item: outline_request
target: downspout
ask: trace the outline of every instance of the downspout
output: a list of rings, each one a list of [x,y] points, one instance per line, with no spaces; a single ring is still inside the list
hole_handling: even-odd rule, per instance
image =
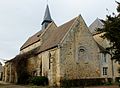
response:
[[[112,76],[113,82],[115,82],[114,75],[114,71],[113,60],[111,60],[112,62]]]
[[[114,66],[113,66],[113,59],[111,59],[111,63],[112,63],[111,65],[112,65],[112,80],[113,80],[113,82],[115,82],[115,79],[114,79]],[[110,54],[111,57],[112,58],[112,53]],[[111,51],[112,52],[112,51]]]

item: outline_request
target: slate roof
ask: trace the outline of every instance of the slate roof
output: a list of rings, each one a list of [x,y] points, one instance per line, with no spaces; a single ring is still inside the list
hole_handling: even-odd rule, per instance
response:
[[[45,12],[44,18],[42,24],[46,21],[51,21],[52,23],[52,19],[50,13],[49,6],[47,5]]]
[[[98,28],[102,28],[103,26],[103,24],[99,18],[97,18],[89,27],[89,29],[92,34],[96,34],[97,33],[96,30]]]

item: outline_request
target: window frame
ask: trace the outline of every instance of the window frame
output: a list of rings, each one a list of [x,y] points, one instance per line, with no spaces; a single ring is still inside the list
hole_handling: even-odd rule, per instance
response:
[[[108,75],[108,67],[103,67],[103,75]]]

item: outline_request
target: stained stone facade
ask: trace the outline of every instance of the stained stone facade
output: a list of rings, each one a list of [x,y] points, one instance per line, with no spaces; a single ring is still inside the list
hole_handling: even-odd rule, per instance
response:
[[[60,63],[61,61],[61,69],[60,69],[62,73],[61,72],[61,76],[62,74],[64,79],[65,74],[68,79],[74,79],[91,78],[96,78],[100,77],[100,72],[97,72],[97,70],[100,71],[99,60],[99,54],[98,56],[99,49],[86,25],[83,20],[81,16],[79,16],[74,23],[74,24],[71,28],[66,36],[62,42],[61,52],[60,57],[61,55]]]
[[[117,68],[119,65],[115,63],[110,60],[110,56],[104,53],[103,53],[105,49],[104,49],[109,43],[104,40],[101,39],[99,35],[93,35],[87,26],[83,19],[81,15],[62,25],[58,27],[56,25],[51,18],[49,10],[49,7],[47,6],[43,23],[41,24],[43,25],[42,30],[37,33],[28,39],[23,45],[20,49],[20,55],[22,55],[30,51],[35,50],[35,55],[28,58],[27,59],[27,67],[26,65],[27,70],[31,76],[44,76],[48,77],[50,86],[55,86],[55,85],[59,86],[61,85],[61,81],[65,79],[67,80],[92,79],[99,79],[114,78],[120,76],[117,72]],[[16,70],[12,64],[13,59],[7,62],[6,63],[4,67],[4,73],[3,80],[7,82],[11,82],[16,83],[18,78]],[[103,70],[104,67],[104,72]]]

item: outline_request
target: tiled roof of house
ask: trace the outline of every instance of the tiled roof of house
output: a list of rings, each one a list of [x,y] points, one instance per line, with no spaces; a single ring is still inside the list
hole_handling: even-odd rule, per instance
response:
[[[33,44],[38,42],[41,41],[42,36],[45,36],[43,35],[46,31],[47,30],[51,29],[51,25],[56,23],[52,22],[47,26],[48,27],[44,30],[41,30],[29,38],[28,39],[22,46],[20,49],[21,50],[25,49],[26,48],[31,45],[33,45]]]
[[[70,28],[74,22],[76,18],[75,18],[70,21],[60,26],[56,29],[55,29],[49,38],[43,43],[38,51],[39,54],[41,52],[47,50],[56,46],[60,43],[63,38]]]
[[[38,53],[51,48],[54,47],[60,43],[60,42],[68,31],[72,25],[76,18],[75,18],[70,21],[58,27],[56,27],[56,28],[50,35],[47,39],[47,40],[43,42],[38,51]],[[34,35],[27,40],[20,49],[20,50],[24,49],[33,44],[39,41],[41,40],[39,39],[43,36],[40,35],[44,32],[42,31],[40,31]],[[48,26],[49,30],[51,30],[49,26],[51,25]]]
[[[42,31],[40,31],[38,32],[32,36],[28,38],[28,40],[24,43],[20,49],[21,50],[39,41],[40,41],[40,36],[42,33]]]
[[[96,42],[97,45],[100,51],[100,53],[104,53],[107,52],[105,48]]]

